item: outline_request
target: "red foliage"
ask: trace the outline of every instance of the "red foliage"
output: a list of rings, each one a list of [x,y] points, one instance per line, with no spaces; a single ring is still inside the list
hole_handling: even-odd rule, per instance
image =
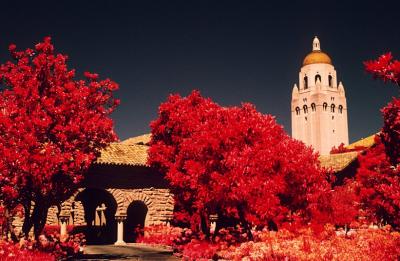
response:
[[[369,220],[379,223],[387,223],[395,227],[399,227],[400,223],[400,180],[399,169],[393,168],[385,152],[385,148],[377,135],[375,139],[376,146],[372,148],[364,155],[359,156],[360,167],[359,168],[356,175],[356,180],[359,186],[358,191],[362,206]]]
[[[352,230],[346,234],[334,230],[333,226],[326,225],[318,236],[316,235],[310,227],[304,227],[294,232],[290,232],[285,229],[281,229],[277,232],[273,232],[265,230],[254,232],[254,241],[247,241],[245,233],[237,233],[241,229],[225,230],[221,233],[221,237],[213,242],[208,241],[203,238],[198,238],[187,229],[176,228],[163,226],[155,226],[147,229],[144,237],[145,243],[156,244],[167,242],[171,243],[169,239],[172,234],[174,239],[170,245],[174,250],[175,254],[185,260],[215,260],[219,259],[228,260],[355,260],[397,260],[400,256],[400,234],[397,232],[391,232],[390,229],[364,229]],[[164,232],[166,240],[159,240]]]
[[[0,65],[1,88],[0,99],[0,170],[2,174],[0,178],[0,196],[8,208],[12,208],[19,203],[23,204],[27,214],[31,212],[31,202],[35,202],[32,216],[25,215],[25,234],[35,224],[35,236],[39,235],[44,225],[46,209],[68,198],[82,179],[83,175],[97,155],[100,149],[105,147],[109,142],[116,140],[116,136],[113,130],[113,122],[109,117],[119,102],[112,97],[112,92],[118,89],[118,85],[109,79],[99,81],[96,74],[85,74],[86,79],[75,80],[75,71],[67,68],[67,56],[55,53],[50,38],[46,37],[43,42],[36,45],[34,49],[28,49],[24,51],[17,51],[15,45],[10,45],[9,49],[14,60]]]
[[[48,235],[54,235],[60,233],[61,227],[60,229],[60,225],[45,225],[43,230],[43,234]],[[67,234],[72,234],[72,233],[74,230],[74,226],[72,225],[68,225],[67,228]]]
[[[393,98],[392,102],[391,102],[385,107],[381,110],[383,115],[384,124],[380,135],[383,142],[385,146],[385,151],[388,156],[390,161],[393,166],[397,166],[400,162],[400,145],[399,147],[400,141],[400,98]]]
[[[383,114],[384,124],[381,133],[382,140],[386,149],[386,153],[390,158],[391,163],[396,166],[400,161],[400,145],[400,100],[394,97],[393,101],[381,110]],[[364,62],[366,71],[372,74],[376,78],[382,79],[385,82],[391,82],[400,86],[400,61],[394,59],[390,52],[380,56],[377,60]]]
[[[178,227],[177,227],[161,225],[155,225],[153,226],[145,227],[143,233],[139,233],[139,237],[136,240],[137,243],[141,243],[159,245],[169,246],[173,247],[176,242],[182,235],[183,231],[184,230]]]
[[[395,98],[388,105],[381,110],[383,115],[384,125],[379,135],[375,139],[376,146],[369,150],[365,155],[360,157],[360,167],[357,173],[357,181],[359,184],[359,194],[363,204],[363,208],[370,219],[375,222],[380,223],[387,223],[397,228],[400,226],[400,170],[399,166],[400,160],[400,99]],[[400,86],[400,61],[393,59],[391,52],[380,56],[376,61],[369,61],[364,63],[367,72],[371,73],[377,78],[381,79],[385,82],[390,81]]]
[[[225,249],[222,249],[217,252],[218,257],[225,260],[355,260],[397,260],[400,256],[400,237],[399,233],[382,230],[358,230],[350,236],[338,235],[328,232],[325,238],[316,237],[311,233],[304,232],[296,235],[284,230],[277,232],[270,232],[266,231],[258,235],[258,242],[248,242],[244,243],[239,246],[231,246]]]
[[[400,85],[400,61],[393,59],[393,55],[389,52],[380,56],[377,60],[369,61],[364,62],[365,67],[366,71],[372,74],[376,78],[382,79],[385,82],[389,81],[394,83],[398,85]]]
[[[83,234],[76,234],[60,240],[59,234],[48,235],[41,235],[38,239],[38,241],[22,240],[16,244],[12,242],[0,241],[0,260],[56,260],[75,257],[82,252],[82,246],[84,246],[85,242]]]
[[[0,241],[0,260],[5,261],[17,261],[21,260],[32,261],[51,261],[56,260],[55,256],[51,255],[51,254],[27,248],[18,244],[10,243],[11,242]]]
[[[167,102],[160,105],[158,118],[151,123],[152,137],[148,163],[164,172],[172,187],[177,203],[177,217],[190,222],[195,232],[202,225],[203,231],[207,233],[207,219],[209,214],[218,213],[218,223],[223,216],[237,219],[245,227],[248,222],[260,225],[272,220],[277,224],[288,218],[289,214],[298,216],[305,220],[310,218],[311,209],[321,194],[330,190],[318,162],[316,154],[302,143],[292,139],[285,133],[282,127],[275,122],[274,117],[257,112],[252,104],[244,104],[240,107],[222,107],[208,99],[202,97],[199,92],[195,91],[189,96],[183,98],[178,95],[171,95]]]
[[[219,244],[211,243],[208,241],[196,240],[192,240],[192,241],[188,243],[183,247],[181,255],[183,260],[205,260],[203,261],[210,260],[216,260],[217,256],[217,252],[220,248]]]

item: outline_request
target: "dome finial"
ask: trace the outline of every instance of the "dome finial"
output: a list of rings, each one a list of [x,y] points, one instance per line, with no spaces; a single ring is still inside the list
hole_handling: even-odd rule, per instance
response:
[[[320,46],[320,42],[317,36],[315,36],[313,42],[313,46],[312,50],[315,51],[319,51],[321,50]]]

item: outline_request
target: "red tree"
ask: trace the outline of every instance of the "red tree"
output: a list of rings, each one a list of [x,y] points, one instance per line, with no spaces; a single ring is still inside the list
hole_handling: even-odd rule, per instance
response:
[[[375,140],[376,145],[367,152],[366,155],[359,157],[360,167],[357,172],[356,178],[360,188],[359,189],[360,198],[364,208],[371,219],[376,222],[388,223],[398,228],[400,224],[400,170],[399,166],[400,158],[400,101],[397,97],[392,99],[394,100],[381,110],[383,115],[384,125],[379,135]],[[380,56],[376,61],[368,61],[364,63],[366,71],[372,74],[376,78],[382,79],[385,82],[391,82],[400,85],[400,62],[393,59],[391,52]]]
[[[365,68],[367,72],[372,74],[376,78],[381,79],[385,82],[391,82],[400,85],[400,61],[394,59],[391,53],[390,52],[380,56],[377,60],[373,60],[364,62]]]
[[[55,53],[49,36],[33,48],[18,52],[15,45],[10,45],[9,49],[14,60],[5,63],[0,66],[0,76],[2,80],[0,98],[0,172],[1,198],[7,207],[12,208],[18,204],[23,204],[25,216],[23,227],[23,232],[27,235],[33,225],[36,237],[41,232],[45,224],[48,208],[52,205],[56,205],[69,197],[82,179],[83,175],[97,155],[100,149],[105,147],[109,142],[116,140],[116,136],[113,130],[113,123],[109,116],[117,106],[118,100],[113,99],[112,92],[118,89],[118,85],[109,79],[99,81],[97,74],[85,73],[85,79],[75,80],[75,71],[67,68],[67,56]]]
[[[376,145],[372,148],[364,155],[359,156],[360,167],[357,172],[356,179],[359,185],[358,191],[362,206],[366,213],[370,221],[377,223],[387,223],[395,227],[400,226],[400,179],[399,170],[394,168],[385,152],[385,148],[378,135],[376,138]]]
[[[291,139],[270,115],[260,114],[251,104],[244,104],[240,107],[222,107],[208,99],[204,98],[196,91],[184,99],[178,95],[170,96],[167,102],[161,104],[158,119],[151,123],[152,137],[148,163],[166,174],[177,200],[178,217],[188,219],[195,230],[201,224],[203,232],[208,233],[208,215],[218,213],[217,227],[229,219],[239,221],[249,233],[249,224],[261,225],[271,221],[278,223],[288,218],[289,213],[309,219],[313,202],[318,198],[318,194],[328,191],[327,183],[318,162],[316,154],[302,143]]]
[[[395,166],[400,162],[400,141],[400,100],[397,98],[393,98],[392,102],[382,109],[384,125],[381,132],[381,137],[384,144],[386,152],[390,159],[391,163]],[[382,79],[385,82],[392,82],[399,86],[400,86],[400,61],[393,59],[391,53],[388,53],[381,56],[376,61],[368,61],[364,63],[367,72],[371,73],[376,78]]]

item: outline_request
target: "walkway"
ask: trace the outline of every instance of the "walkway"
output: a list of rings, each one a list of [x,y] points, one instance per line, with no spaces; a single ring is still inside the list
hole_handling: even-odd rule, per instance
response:
[[[102,245],[90,245],[85,247],[84,254],[79,260],[140,260],[157,261],[161,260],[176,261],[180,259],[172,255],[172,251],[163,248],[146,246],[141,244],[129,244],[126,246]]]

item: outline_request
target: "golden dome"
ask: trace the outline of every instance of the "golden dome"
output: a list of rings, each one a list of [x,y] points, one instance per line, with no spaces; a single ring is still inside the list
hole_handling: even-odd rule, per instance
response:
[[[319,50],[314,50],[306,56],[303,61],[303,66],[311,64],[319,63],[332,64],[331,58],[325,53]]]

